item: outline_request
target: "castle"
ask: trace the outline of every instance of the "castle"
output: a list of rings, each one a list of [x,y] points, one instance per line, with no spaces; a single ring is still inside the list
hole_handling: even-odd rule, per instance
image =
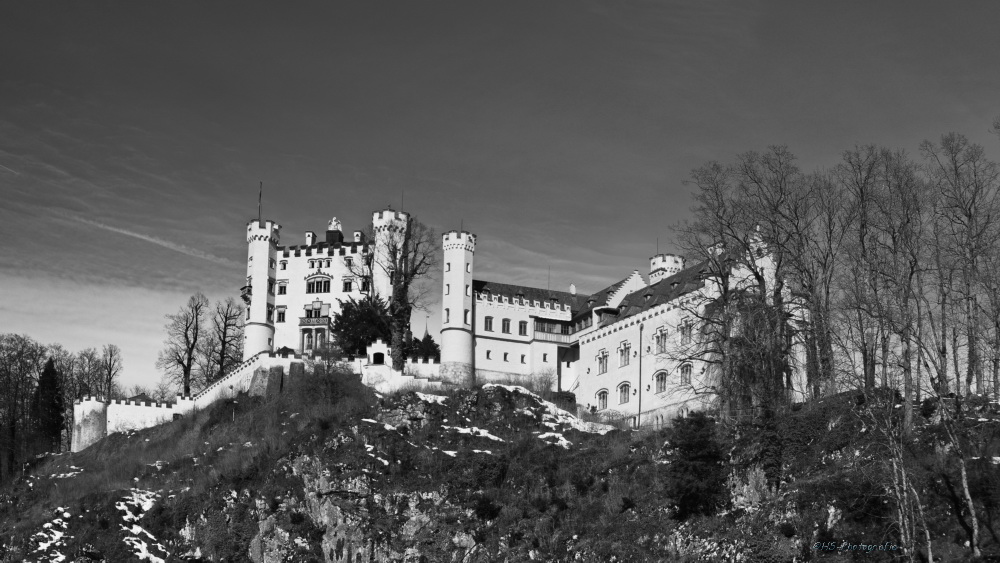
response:
[[[386,361],[391,351],[383,341],[372,343],[364,357],[347,359],[344,366],[361,375],[364,382],[384,392],[408,386],[474,385],[489,382],[543,382],[556,390],[573,392],[580,407],[608,419],[624,419],[634,426],[662,426],[674,417],[706,406],[712,397],[702,391],[707,388],[705,359],[689,351],[696,346],[699,320],[720,289],[707,280],[704,264],[686,264],[684,257],[663,253],[652,257],[646,279],[637,271],[592,294],[579,293],[573,285],[563,292],[474,278],[475,235],[466,231],[450,231],[442,235],[441,362],[410,360],[402,373],[392,371]],[[91,396],[75,402],[73,451],[78,451],[108,433],[158,424],[207,405],[229,393],[262,392],[292,375],[329,340],[332,321],[343,301],[369,295],[389,297],[393,271],[383,266],[393,240],[405,230],[410,215],[388,209],[373,213],[371,241],[360,230],[345,239],[339,220],[331,219],[322,239],[307,231],[303,245],[279,246],[281,226],[272,220],[253,219],[247,224],[247,280],[242,292],[247,305],[243,364],[194,397],[181,397],[172,405],[118,401],[107,403]],[[801,374],[795,373],[793,388],[800,399],[805,390]]]

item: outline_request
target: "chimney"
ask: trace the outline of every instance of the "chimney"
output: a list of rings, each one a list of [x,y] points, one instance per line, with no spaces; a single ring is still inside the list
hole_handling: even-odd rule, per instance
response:
[[[305,235],[306,244],[307,246],[311,246],[315,244],[316,240],[316,236],[315,232],[309,231],[307,231]]]
[[[575,284],[570,284],[569,289],[570,294],[572,295],[576,295],[576,288]]]

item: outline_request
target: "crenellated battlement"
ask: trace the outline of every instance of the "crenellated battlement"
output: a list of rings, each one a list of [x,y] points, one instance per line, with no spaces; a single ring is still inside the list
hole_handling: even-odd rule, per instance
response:
[[[280,233],[281,225],[272,220],[261,220],[253,219],[247,223],[247,244],[257,241],[265,241],[276,246],[280,239]]]
[[[399,211],[395,211],[388,207],[387,209],[379,211],[373,213],[373,220],[376,224],[380,222],[403,221],[409,220],[410,216],[407,212]]]
[[[453,230],[444,233],[442,237],[443,250],[463,250],[475,252],[476,235],[467,231],[457,231]]]

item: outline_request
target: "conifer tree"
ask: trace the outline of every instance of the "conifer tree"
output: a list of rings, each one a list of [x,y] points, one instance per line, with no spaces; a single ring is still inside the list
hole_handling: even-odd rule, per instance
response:
[[[64,420],[64,399],[59,377],[52,358],[49,358],[39,379],[32,401],[31,412],[38,438],[38,446],[45,451],[59,450]]]

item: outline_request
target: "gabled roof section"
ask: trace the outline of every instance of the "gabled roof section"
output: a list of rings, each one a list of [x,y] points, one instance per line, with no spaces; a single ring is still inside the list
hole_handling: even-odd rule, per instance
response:
[[[646,283],[637,269],[632,274],[623,280],[615,290],[608,297],[606,306],[617,307],[626,296],[645,287]]]
[[[486,293],[514,298],[521,297],[530,301],[549,302],[553,300],[561,305],[569,305],[571,313],[575,315],[580,308],[586,305],[588,295],[578,293],[574,295],[568,292],[552,290],[481,280],[473,280],[473,291]]]
[[[635,274],[634,273],[591,295],[585,299],[583,305],[579,311],[573,310],[574,321],[581,317],[588,315],[593,309],[598,307],[607,306],[613,295],[620,290],[625,287],[627,283]],[[625,294],[629,293],[626,290]]]
[[[709,265],[707,260],[686,268],[671,276],[663,279],[652,285],[630,293],[621,300],[618,313],[615,320],[606,324],[611,324],[643,312],[660,305],[668,303],[684,295],[703,288],[705,284],[702,273]]]

